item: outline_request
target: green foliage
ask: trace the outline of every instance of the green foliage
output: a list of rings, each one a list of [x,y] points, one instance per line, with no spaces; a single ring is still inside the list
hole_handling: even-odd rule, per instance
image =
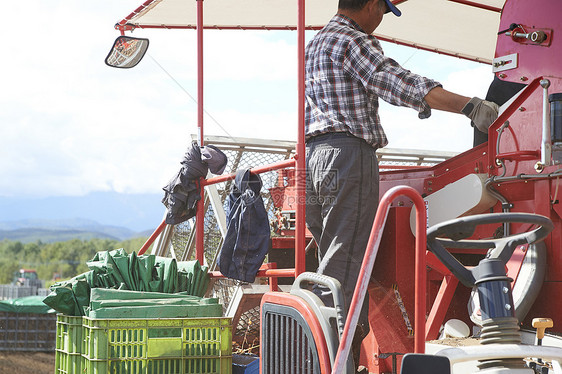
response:
[[[14,274],[19,268],[17,261],[11,258],[6,258],[2,257],[0,260],[0,284],[7,284],[12,282]]]
[[[52,280],[54,275],[60,278],[71,278],[88,270],[86,262],[92,259],[97,252],[122,248],[128,253],[139,250],[147,239],[142,237],[119,242],[115,240],[97,238],[88,240],[74,239],[62,242],[46,243],[39,241],[31,243],[23,243],[6,240],[0,241],[0,284],[11,283],[14,273],[21,268],[30,268],[36,270],[39,278],[47,281]]]
[[[119,248],[123,248],[127,253],[130,253],[134,251],[137,252],[143,246],[147,239],[146,237],[137,237],[139,238],[135,238],[123,241],[119,243]],[[147,250],[147,253],[151,253],[150,252],[152,246]]]

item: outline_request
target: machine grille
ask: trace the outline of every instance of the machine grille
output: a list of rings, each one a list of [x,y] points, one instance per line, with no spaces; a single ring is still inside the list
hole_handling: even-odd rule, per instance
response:
[[[316,346],[311,331],[302,315],[295,309],[289,306],[267,303],[262,306],[261,339],[261,358],[262,374],[320,374],[321,372]]]

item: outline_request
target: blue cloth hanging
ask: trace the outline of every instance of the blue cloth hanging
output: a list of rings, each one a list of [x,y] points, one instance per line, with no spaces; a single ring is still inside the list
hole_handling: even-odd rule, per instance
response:
[[[227,233],[217,261],[220,271],[226,277],[250,283],[254,282],[256,275],[268,252],[270,245],[270,233],[269,220],[260,193],[262,182],[259,175],[251,173],[249,169],[244,169],[237,172],[231,194],[228,198],[227,225]]]

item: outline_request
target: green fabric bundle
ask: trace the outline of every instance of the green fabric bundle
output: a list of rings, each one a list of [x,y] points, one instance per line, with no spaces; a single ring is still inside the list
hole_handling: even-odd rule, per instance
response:
[[[174,293],[172,294],[162,293],[108,289],[94,288],[91,293],[90,307],[86,310],[86,315],[91,318],[179,318],[222,317],[222,307],[218,302],[218,298],[208,298],[206,299],[184,293]]]
[[[45,314],[54,313],[55,311],[43,303],[43,296],[26,296],[28,297],[15,298],[17,299],[0,300],[0,312],[19,313],[24,313]]]
[[[162,294],[169,294],[184,293],[178,302],[182,303],[186,300],[183,296],[195,296],[199,299],[205,294],[209,281],[208,267],[200,265],[198,261],[178,262],[174,259],[150,255],[137,256],[135,252],[128,255],[122,248],[117,250],[98,252],[87,264],[89,271],[79,275],[67,281],[59,282],[51,286],[51,292],[42,302],[59,312],[72,316],[86,315],[93,310],[90,304],[90,293],[95,290],[96,294],[102,289],[137,291],[136,295],[154,293],[160,293],[158,297],[153,295],[152,299],[159,300]],[[156,301],[154,305],[162,304]]]
[[[47,305],[58,312],[71,316],[79,316],[84,315],[84,310],[89,306],[90,286],[83,274],[66,281],[57,283],[50,288],[51,293],[42,301]]]

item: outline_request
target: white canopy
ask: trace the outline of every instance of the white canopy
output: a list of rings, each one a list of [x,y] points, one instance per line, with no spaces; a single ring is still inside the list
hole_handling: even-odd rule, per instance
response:
[[[506,0],[393,0],[402,12],[402,17],[396,17],[390,13],[385,16],[381,25],[375,32],[376,36],[384,40],[472,60],[489,63],[493,60],[501,10]],[[297,16],[297,0],[204,0],[204,28],[277,29],[296,28]],[[197,0],[148,0],[120,23],[142,28],[196,28]],[[336,13],[338,0],[306,0],[305,20],[307,29],[320,29]]]

